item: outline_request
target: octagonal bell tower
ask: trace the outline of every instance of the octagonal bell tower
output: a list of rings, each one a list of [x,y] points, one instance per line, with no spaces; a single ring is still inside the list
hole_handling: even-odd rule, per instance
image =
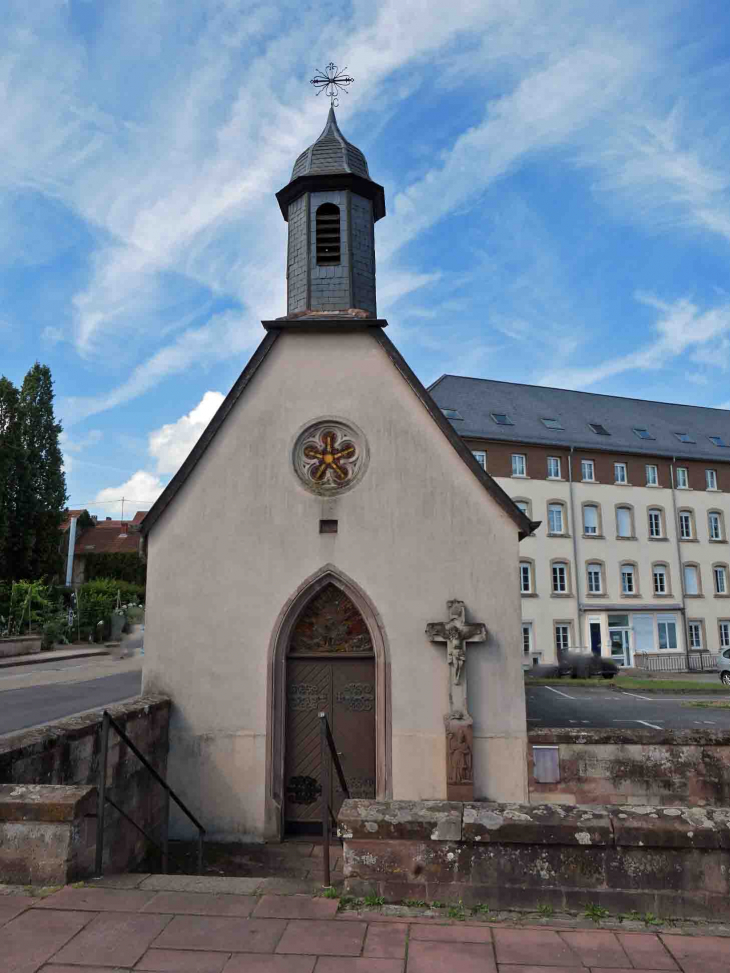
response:
[[[276,196],[288,227],[287,288],[287,317],[307,316],[309,312],[324,313],[360,312],[362,316],[377,318],[374,223],[385,215],[384,188],[370,179],[367,162],[362,152],[346,140],[338,127],[334,108],[330,108],[326,126],[317,140],[297,158],[290,181]]]

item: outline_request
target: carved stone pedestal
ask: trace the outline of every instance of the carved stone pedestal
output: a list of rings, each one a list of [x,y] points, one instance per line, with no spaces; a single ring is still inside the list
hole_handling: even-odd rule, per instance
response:
[[[446,738],[447,801],[474,801],[473,775],[473,731],[471,718],[459,719],[448,716],[444,718]]]

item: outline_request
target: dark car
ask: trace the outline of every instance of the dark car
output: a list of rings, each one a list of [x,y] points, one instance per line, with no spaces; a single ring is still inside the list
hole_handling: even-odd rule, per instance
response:
[[[606,679],[613,679],[617,674],[620,668],[612,660],[593,653],[569,652],[563,652],[557,663],[536,665],[525,671],[525,676],[529,678],[559,678],[565,676],[573,678],[589,678],[593,676],[601,676]]]

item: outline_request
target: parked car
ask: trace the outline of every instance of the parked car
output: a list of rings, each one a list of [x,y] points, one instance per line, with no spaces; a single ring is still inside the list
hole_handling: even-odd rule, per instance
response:
[[[606,679],[612,679],[617,675],[619,668],[617,664],[610,659],[593,653],[573,652],[563,652],[557,663],[536,665],[525,671],[525,677],[530,678],[559,678],[565,676],[573,678],[589,678],[593,676],[600,676]],[[727,661],[728,665],[728,681],[730,684],[730,656]]]
[[[723,684],[730,687],[730,649],[724,649],[719,654],[717,663],[720,679]]]

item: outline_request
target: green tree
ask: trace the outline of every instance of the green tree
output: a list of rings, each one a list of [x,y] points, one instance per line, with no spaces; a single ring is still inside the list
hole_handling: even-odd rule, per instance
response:
[[[33,579],[53,576],[60,571],[62,559],[59,550],[60,528],[67,499],[66,484],[59,438],[62,428],[55,418],[53,406],[54,393],[50,368],[36,362],[26,375],[19,395],[19,406],[21,421],[21,440],[25,458],[23,474],[20,478],[17,511],[23,528],[29,532],[22,556],[26,563],[15,563],[16,577],[23,576]]]
[[[0,379],[0,579],[14,577],[16,561],[24,556],[20,552],[27,549],[27,538],[23,539],[18,514],[18,502],[19,488],[25,466],[25,454],[22,442],[19,397],[18,389],[3,375]]]

